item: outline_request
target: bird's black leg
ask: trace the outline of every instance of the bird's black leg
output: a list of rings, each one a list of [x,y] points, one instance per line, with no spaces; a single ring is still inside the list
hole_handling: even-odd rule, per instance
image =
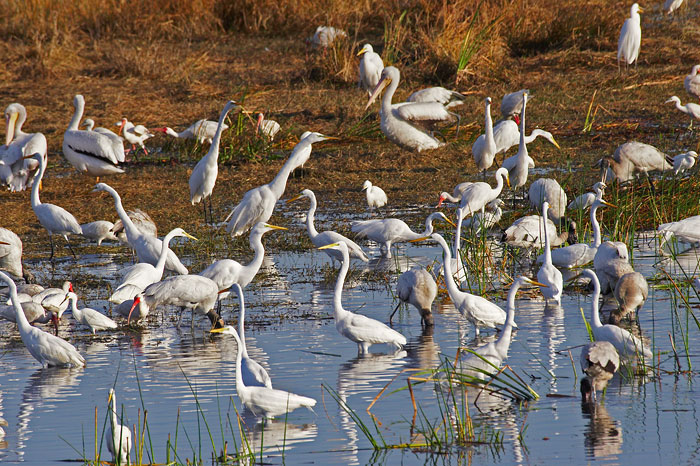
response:
[[[49,260],[53,260],[54,254],[54,247],[52,239],[52,235],[50,233],[49,235],[51,250],[51,254]]]
[[[392,323],[392,319],[394,315],[397,311],[401,304],[401,301],[399,301],[399,302],[390,316],[389,321],[391,325]]]
[[[64,239],[65,239],[70,250],[75,260],[77,257],[74,251],[73,250],[71,245],[67,237],[67,236],[64,235]]]

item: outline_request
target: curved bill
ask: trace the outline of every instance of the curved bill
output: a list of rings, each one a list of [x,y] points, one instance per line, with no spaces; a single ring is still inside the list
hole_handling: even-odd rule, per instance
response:
[[[367,104],[366,105],[364,110],[366,111],[371,105],[384,88],[392,81],[388,76],[383,76],[376,86],[371,95]]]
[[[15,124],[18,117],[18,112],[14,112],[6,116],[6,138],[5,145],[8,147],[14,138],[15,128]]]

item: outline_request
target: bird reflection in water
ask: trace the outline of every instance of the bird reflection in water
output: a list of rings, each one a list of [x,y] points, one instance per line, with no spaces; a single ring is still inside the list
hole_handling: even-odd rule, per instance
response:
[[[587,457],[594,459],[600,459],[614,457],[622,453],[622,446],[623,440],[620,422],[611,417],[604,405],[597,403],[584,403],[581,404],[581,409],[584,419],[588,419],[589,423],[584,434],[584,445]]]

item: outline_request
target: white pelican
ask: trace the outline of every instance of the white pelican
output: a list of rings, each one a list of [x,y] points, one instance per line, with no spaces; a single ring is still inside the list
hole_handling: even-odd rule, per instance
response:
[[[593,239],[590,244],[582,243],[578,243],[552,250],[551,255],[552,262],[556,267],[565,268],[572,268],[582,266],[593,261],[597,251],[602,241],[600,227],[596,217],[597,209],[602,206],[616,207],[615,206],[601,199],[596,199],[591,207],[590,215],[590,219],[593,232]],[[537,262],[543,262],[544,254],[537,257]]]
[[[464,103],[465,96],[455,91],[449,90],[443,87],[430,87],[413,92],[407,99],[407,102],[412,102],[416,103],[421,102],[436,102],[441,104],[448,108],[461,105]]]
[[[583,210],[593,205],[595,199],[599,199],[602,198],[604,191],[607,187],[602,181],[594,184],[593,187],[593,192],[588,192],[578,196],[575,199],[571,201],[567,207],[567,209],[572,210]]]
[[[407,303],[413,305],[419,312],[421,316],[421,326],[432,326],[434,322],[432,314],[432,304],[437,296],[437,285],[431,273],[421,267],[414,267],[400,274],[397,282],[396,289],[399,302],[389,318],[390,324],[394,315],[402,303]]]
[[[115,208],[124,226],[129,244],[135,251],[140,261],[149,263],[153,265],[157,265],[162,247],[162,241],[154,236],[142,233],[131,220],[123,208],[120,196],[115,190],[105,183],[97,183],[92,192],[104,191],[108,193],[113,197],[115,204]],[[177,257],[174,252],[169,251],[165,266],[166,269],[180,274],[188,274],[187,270]]]
[[[611,311],[609,323],[617,324],[628,314],[637,312],[642,307],[648,296],[648,284],[644,276],[637,272],[630,272],[621,276],[616,285],[614,291],[614,295],[619,305],[619,309]]]
[[[529,188],[528,193],[529,202],[532,207],[541,212],[541,208],[545,200],[549,205],[549,218],[553,220],[556,224],[560,224],[565,215],[567,203],[567,195],[556,180],[551,178],[539,178],[532,183]]]
[[[614,291],[617,282],[623,275],[634,271],[629,262],[629,256],[627,247],[625,243],[607,241],[600,244],[595,254],[593,262],[596,275],[603,294]]]
[[[549,304],[549,300],[553,300],[557,305],[561,305],[561,296],[563,289],[563,278],[561,273],[552,263],[551,248],[547,228],[544,228],[544,238],[545,242],[544,249],[544,261],[537,274],[537,280],[545,285],[540,290],[545,299],[545,304]],[[549,205],[546,200],[542,205],[542,215],[545,219],[548,214]]]
[[[310,202],[309,210],[306,216],[306,222],[307,232],[314,246],[318,247],[342,241],[348,246],[350,257],[361,260],[369,263],[369,259],[361,247],[351,240],[339,233],[330,230],[319,233],[316,229],[314,223],[314,217],[317,206],[317,200],[315,194],[310,189],[304,189],[300,194],[288,200],[287,204],[304,197],[308,198]],[[333,249],[323,250],[332,260],[335,264],[335,261],[342,262],[342,253]]]
[[[285,414],[300,407],[305,407],[313,411],[312,408],[316,404],[316,400],[281,390],[257,386],[247,386],[243,380],[242,375],[242,342],[235,329],[229,325],[221,328],[212,329],[211,333],[221,333],[233,336],[235,339],[239,348],[236,357],[236,391],[241,401],[253,414],[261,416],[268,419]]]
[[[663,6],[663,11],[668,15],[670,15],[682,5],[683,1],[684,0],[666,0]]]
[[[644,359],[648,360],[652,358],[653,354],[643,342],[628,331],[617,326],[609,324],[603,325],[600,320],[598,308],[600,295],[600,284],[596,275],[593,271],[586,269],[583,274],[590,278],[594,288],[591,307],[591,329],[596,341],[609,341],[615,348],[621,357],[630,359],[638,355],[643,355]]]
[[[8,229],[0,227],[0,269],[4,270],[14,276],[19,278],[23,277],[23,266],[21,261],[23,248],[21,240],[15,233]]]
[[[65,299],[70,301],[73,318],[78,322],[89,327],[94,335],[97,330],[117,329],[118,324],[105,315],[91,308],[78,309],[77,304],[78,297],[75,293],[71,292],[66,295]]]
[[[154,136],[154,134],[142,125],[135,125],[124,116],[121,121],[116,123],[115,125],[120,127],[119,134],[123,134],[124,139],[131,144],[131,148],[128,152],[135,152],[137,144],[148,156],[148,152],[144,144],[146,140]]]
[[[347,245],[343,241],[323,246],[317,249],[323,250],[332,248],[340,251],[343,256],[342,265],[337,278],[334,293],[334,317],[337,331],[343,336],[358,344],[358,352],[362,354],[369,352],[369,347],[373,344],[387,343],[400,350],[408,342],[403,335],[377,320],[345,310],[342,305],[342,292],[344,283],[350,264],[349,254]]]
[[[357,53],[357,57],[362,56],[359,65],[359,87],[366,90],[370,96],[379,82],[384,65],[380,55],[374,52],[371,44],[365,44],[361,50]]]
[[[478,234],[481,230],[486,231],[499,222],[503,213],[501,206],[505,202],[499,198],[497,198],[486,205],[484,213],[478,212],[469,218],[463,221],[463,227],[471,230],[474,234]]]
[[[53,204],[42,204],[39,197],[39,191],[41,183],[46,167],[46,162],[44,157],[38,153],[31,156],[38,161],[40,165],[39,172],[36,182],[33,184],[31,194],[31,206],[37,218],[41,224],[47,231],[49,235],[51,247],[51,253],[50,260],[53,259],[54,249],[52,235],[57,234],[63,236],[67,243],[72,254],[75,258],[75,254],[67,237],[68,234],[82,234],[82,229],[74,216],[64,209]]]
[[[112,455],[112,462],[119,465],[130,464],[131,460],[132,437],[131,432],[127,426],[119,424],[116,409],[116,397],[114,389],[110,387],[108,399],[108,408],[110,412],[110,417],[106,432],[107,440],[107,446],[108,450]]]
[[[387,139],[397,145],[406,149],[419,152],[440,147],[444,144],[427,132],[420,129],[416,125],[425,124],[430,125],[438,122],[459,123],[459,116],[447,110],[442,104],[435,102],[424,102],[418,103],[406,102],[392,105],[392,99],[400,81],[400,73],[397,68],[390,66],[382,71],[381,78],[371,95],[365,109],[369,107],[381,92],[384,87],[389,86],[382,99],[380,111],[380,127]]]
[[[224,222],[228,221],[226,229],[233,237],[242,235],[259,222],[267,222],[272,215],[276,202],[281,198],[285,191],[288,178],[292,171],[301,166],[310,158],[313,143],[337,138],[326,136],[314,132],[301,139],[292,152],[287,161],[270,183],[252,189],[246,192],[240,202],[232,211]]]
[[[494,138],[494,133],[493,122],[491,116],[491,98],[487,97],[485,100],[485,133],[477,138],[477,139],[472,146],[472,154],[478,169],[485,172],[493,163],[497,151],[497,147]]]
[[[11,192],[22,191],[31,185],[40,165],[33,159],[23,159],[23,156],[38,153],[45,157],[47,156],[47,142],[45,136],[41,133],[25,133],[22,129],[27,117],[26,107],[18,103],[12,103],[5,110],[6,133],[5,146],[0,149],[0,181],[7,183]]]
[[[175,132],[171,127],[154,128],[151,131],[164,133],[172,137],[183,139],[196,139],[201,144],[206,142],[210,144],[212,143],[218,124],[216,121],[206,120],[202,119],[195,122],[182,132]],[[229,129],[229,125],[223,124],[223,130]]]
[[[216,132],[208,152],[195,166],[189,178],[190,200],[193,206],[203,200],[204,218],[206,224],[206,199],[209,198],[209,212],[210,220],[213,224],[211,200],[210,197],[213,191],[216,181],[218,173],[218,162],[220,141],[223,128],[224,121],[228,113],[233,109],[239,107],[234,101],[230,100],[225,105],[220,115]]]
[[[512,188],[515,190],[525,185],[528,175],[529,169],[534,167],[534,160],[529,156],[525,140],[525,119],[526,107],[528,96],[526,91],[523,95],[523,103],[520,118],[519,146],[517,154],[504,160],[502,168],[506,168],[509,172],[509,176],[512,181]]]
[[[700,65],[694,65],[692,69],[690,74],[685,77],[684,82],[684,86],[688,94],[693,97],[700,99],[700,75],[698,75],[698,71],[700,71]]]
[[[443,262],[443,270],[448,293],[454,305],[465,319],[474,325],[475,335],[479,336],[479,327],[494,328],[498,325],[503,325],[506,320],[506,313],[498,306],[487,299],[480,296],[474,295],[460,290],[452,275],[451,258],[451,254],[448,244],[440,234],[436,233],[431,233],[433,234],[412,240],[412,242],[421,241],[432,238],[435,241],[442,247],[444,255]]]
[[[258,113],[255,134],[260,134],[267,138],[269,141],[273,141],[275,136],[280,130],[280,124],[273,120],[268,119],[264,119],[263,113]]]
[[[643,143],[635,141],[631,141],[620,145],[616,150],[613,156],[605,156],[598,162],[604,170],[609,168],[620,182],[625,182],[630,180],[640,173],[647,173],[650,171],[666,171],[674,168],[666,160],[667,155],[653,146]],[[603,182],[607,180],[607,171],[605,171]]]
[[[99,247],[103,240],[107,240],[118,241],[118,239],[111,229],[115,226],[112,222],[102,220],[92,222],[83,224],[80,225],[82,231],[81,235],[86,238],[96,241]]]
[[[139,300],[144,300],[149,309],[154,309],[162,304],[191,309],[193,314],[193,323],[195,312],[206,315],[214,327],[221,327],[221,318],[214,309],[219,289],[216,283],[210,279],[199,275],[178,275],[169,277],[164,280],[154,283],[145,288],[134,300],[134,306]]]
[[[314,35],[309,40],[314,48],[326,48],[332,45],[337,40],[347,37],[347,33],[341,29],[330,26],[318,26],[315,31]]]
[[[368,180],[366,180],[363,185],[362,189],[366,194],[367,203],[370,209],[371,214],[375,208],[379,208],[387,204],[388,199],[386,194],[382,188],[375,186]]]
[[[510,187],[510,181],[508,171],[502,167],[496,171],[495,176],[497,183],[496,187],[492,188],[488,183],[482,182],[476,182],[467,187],[463,193],[460,209],[464,211],[464,218],[468,217],[479,211],[483,211],[486,205],[495,199],[501,194],[504,184],[504,180]]]
[[[58,337],[50,334],[30,325],[26,318],[18,299],[16,286],[10,277],[0,271],[0,280],[4,281],[9,287],[10,295],[15,312],[15,316],[21,338],[27,349],[34,358],[43,366],[69,366],[80,367],[85,365],[85,360],[76,349],[73,345]]]
[[[464,192],[473,182],[462,182],[455,186],[453,190],[453,194],[446,192],[442,192],[440,195],[439,201],[436,207],[441,207],[442,203],[446,200],[450,202],[456,203],[460,203],[462,199]]]
[[[110,297],[109,301],[116,304],[120,304],[129,299],[133,299],[137,294],[141,292],[148,286],[161,280],[163,275],[168,255],[170,241],[175,237],[186,237],[196,241],[197,239],[180,228],[175,228],[168,233],[163,240],[159,257],[155,266],[146,262],[141,262],[128,267],[122,279],[121,283]]]
[[[523,110],[525,99],[525,95],[529,95],[529,89],[523,89],[504,95],[501,102],[500,110],[504,119],[514,118],[516,124],[519,124],[520,116]]]
[[[521,276],[514,281],[509,290],[507,301],[507,311],[504,326],[497,340],[479,347],[474,350],[479,356],[472,354],[460,359],[459,364],[460,371],[465,371],[466,374],[485,381],[488,375],[483,372],[492,373],[496,372],[508,355],[512,332],[513,328],[517,328],[514,318],[515,310],[515,298],[518,290],[524,285],[528,284],[542,287],[544,285],[523,276]]]
[[[351,230],[360,237],[365,237],[379,244],[382,254],[387,258],[392,258],[391,247],[392,243],[404,242],[430,235],[433,231],[433,227],[432,223],[435,219],[440,218],[455,226],[442,212],[433,212],[425,219],[425,231],[421,233],[416,233],[411,230],[406,223],[401,220],[393,218],[385,219],[377,219],[362,221],[355,221],[351,223]]]
[[[683,172],[691,169],[696,163],[698,156],[697,152],[693,151],[689,151],[684,153],[679,154],[673,157],[667,156],[666,159],[667,162],[673,165],[674,175],[678,175]]]
[[[692,119],[700,120],[700,105],[695,103],[689,102],[682,106],[680,100],[678,96],[673,96],[668,99],[665,103],[673,102],[676,109],[690,116],[691,118],[691,127],[692,125]]]
[[[98,177],[106,175],[124,173],[122,169],[118,167],[118,163],[123,160],[123,147],[121,155],[115,151],[115,146],[109,137],[96,131],[87,131],[79,130],[79,124],[83,114],[85,102],[82,95],[76,95],[73,100],[75,111],[67,130],[64,134],[63,143],[63,153],[66,158],[75,168],[92,176]]]
[[[245,329],[244,325],[245,319],[245,305],[242,287],[237,283],[235,283],[229,288],[236,293],[239,299],[239,307],[240,305],[238,332],[240,339],[238,350],[241,355],[241,374],[243,382],[247,387],[256,386],[265,387],[272,389],[271,378],[265,369],[248,355],[245,340]]]
[[[608,382],[613,376],[620,366],[619,356],[614,346],[609,341],[594,341],[582,347],[580,358],[580,362],[581,368],[587,376],[581,380],[580,389],[582,396],[582,402],[587,403],[596,402],[596,391],[604,390]]]
[[[636,2],[631,6],[630,13],[630,17],[626,19],[622,27],[619,38],[617,56],[618,70],[620,67],[620,60],[623,59],[626,66],[637,62],[639,54],[641,42],[641,19],[639,13],[644,11]]]
[[[557,234],[557,226],[549,219],[544,219],[539,215],[528,215],[518,219],[509,227],[505,231],[501,239],[502,242],[505,242],[514,247],[524,248],[528,249],[533,247],[540,248],[544,246],[544,241],[543,228],[546,226],[551,245],[556,247],[568,241],[570,244],[574,244],[576,239],[576,223],[570,220],[568,229],[564,229],[561,233]]]
[[[244,265],[234,260],[228,259],[222,259],[214,262],[199,274],[214,281],[218,285],[219,299],[223,299],[229,295],[227,291],[234,283],[238,283],[243,289],[252,281],[262,265],[265,254],[265,250],[262,240],[262,236],[269,231],[280,230],[288,230],[286,228],[260,222],[252,228],[249,238],[249,243],[250,247],[254,252],[254,257],[248,264]]]
[[[119,162],[125,162],[124,139],[120,136],[107,128],[101,127],[95,127],[95,122],[91,119],[85,119],[82,125],[86,128],[87,131],[94,131],[103,134],[109,138],[112,143],[114,152]]]

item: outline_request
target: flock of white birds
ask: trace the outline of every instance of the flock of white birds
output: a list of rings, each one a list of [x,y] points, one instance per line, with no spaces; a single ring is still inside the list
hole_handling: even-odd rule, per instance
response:
[[[489,299],[463,291],[468,275],[462,261],[461,234],[479,235],[501,219],[504,190],[523,188],[536,161],[529,155],[527,145],[540,136],[560,148],[551,133],[537,129],[526,135],[526,113],[530,92],[525,89],[503,96],[500,109],[503,119],[493,123],[490,96],[484,100],[484,132],[471,146],[475,163],[484,176],[503,152],[503,165],[495,171],[495,188],[485,182],[465,182],[440,195],[438,208],[446,201],[458,204],[455,223],[442,212],[433,212],[426,218],[424,231],[415,232],[400,218],[373,218],[351,222],[352,233],[377,243],[383,256],[392,257],[392,245],[402,242],[434,241],[444,251],[440,274],[453,304],[479,335],[480,329],[501,329],[497,341],[474,349],[475,353],[459,362],[462,369],[482,380],[501,366],[507,356],[515,318],[515,293],[524,285],[538,286],[548,306],[560,306],[564,285],[560,269],[594,266],[582,272],[594,286],[590,324],[596,342],[584,346],[580,362],[589,377],[580,385],[584,399],[594,398],[623,360],[643,364],[654,356],[645,340],[616,325],[642,307],[648,292],[647,282],[629,263],[626,244],[604,240],[596,215],[600,207],[614,207],[602,198],[610,177],[624,183],[652,171],[672,171],[678,176],[695,165],[698,154],[692,151],[670,158],[651,145],[630,141],[599,161],[603,179],[567,205],[567,195],[554,178],[540,178],[530,185],[527,198],[539,214],[523,216],[506,229],[501,241],[528,250],[543,248],[537,280],[521,277],[513,282],[505,310]],[[192,310],[194,314],[208,315],[215,333],[229,334],[237,341],[236,390],[244,405],[257,415],[274,417],[301,406],[312,408],[317,400],[273,388],[269,374],[248,356],[245,345],[243,290],[260,270],[265,250],[261,239],[266,232],[286,229],[268,223],[278,202],[283,197],[289,175],[310,159],[313,144],[336,138],[306,131],[279,172],[270,183],[248,190],[226,219],[226,229],[233,237],[248,233],[254,257],[247,265],[228,258],[216,261],[196,276],[191,274],[168,245],[175,236],[197,240],[179,227],[160,240],[151,217],[140,211],[125,211],[118,191],[101,182],[94,189],[112,196],[121,225],[101,220],[82,225],[64,208],[40,200],[40,187],[47,168],[47,142],[43,134],[22,132],[27,115],[23,106],[14,102],[5,110],[6,142],[0,149],[0,182],[13,192],[31,188],[31,206],[40,224],[47,230],[54,257],[54,235],[62,236],[75,256],[67,235],[82,235],[101,244],[103,240],[119,240],[131,246],[139,261],[127,270],[109,300],[116,305],[112,314],[139,323],[157,306],[170,305]],[[82,120],[86,100],[79,94],[73,100],[75,111],[63,139],[63,155],[77,170],[98,178],[122,173],[127,153],[146,149],[144,142],[156,132],[211,144],[207,154],[195,165],[189,180],[191,204],[203,203],[205,223],[214,223],[210,204],[208,220],[206,203],[216,185],[220,140],[228,113],[242,110],[233,100],[226,103],[217,121],[199,120],[180,133],[166,126],[151,131],[124,118],[117,123],[119,134],[97,127],[91,119]],[[380,128],[388,141],[415,152],[437,149],[445,144],[439,125],[459,125],[460,117],[453,109],[465,100],[460,93],[439,87],[418,90],[404,102],[393,101],[401,76],[397,67],[387,66],[368,43],[359,52],[359,84],[369,95],[366,109],[384,92],[379,109]],[[0,277],[8,286],[9,300],[0,309],[0,317],[15,322],[27,350],[44,366],[83,366],[86,362],[74,346],[59,337],[33,325],[58,321],[69,305],[74,319],[94,332],[116,329],[119,324],[97,310],[78,307],[78,296],[69,281],[61,289],[47,289],[27,283],[18,284],[2,271]],[[342,289],[352,259],[371,260],[360,244],[335,231],[317,231],[314,220],[318,199],[308,188],[286,202],[309,199],[306,228],[313,245],[341,265],[334,293],[333,313],[338,333],[357,344],[361,354],[377,343],[402,348],[407,338],[386,324],[342,308]],[[422,326],[434,325],[431,308],[438,291],[435,275],[417,266],[398,276],[397,297],[419,309]],[[641,42],[640,7],[635,3],[621,31],[617,56],[628,65],[637,62]],[[0,268],[20,280],[23,276],[21,239],[7,228],[0,228]],[[110,452],[127,462],[132,440],[127,428],[118,424],[114,392],[110,390]],[[700,216],[658,227],[665,241],[674,236],[692,244],[700,243]],[[233,290],[240,301],[239,329],[224,325],[214,306]],[[566,217],[566,210],[589,209],[593,236],[590,243],[575,243],[576,224]],[[387,194],[368,180],[363,185],[371,217],[388,202]],[[598,313],[599,294],[612,292],[620,305],[604,326]],[[323,48],[346,33],[334,28],[319,27],[311,43]],[[280,129],[279,124],[258,114],[256,132],[271,140]],[[456,227],[453,246],[434,230],[433,222],[443,220]],[[684,81],[689,95],[700,98],[699,64]],[[700,119],[700,105],[689,103],[683,106],[675,95],[668,100],[693,119]],[[505,154],[517,144],[517,152],[508,158]],[[681,2],[675,1],[666,10],[673,11]]]

